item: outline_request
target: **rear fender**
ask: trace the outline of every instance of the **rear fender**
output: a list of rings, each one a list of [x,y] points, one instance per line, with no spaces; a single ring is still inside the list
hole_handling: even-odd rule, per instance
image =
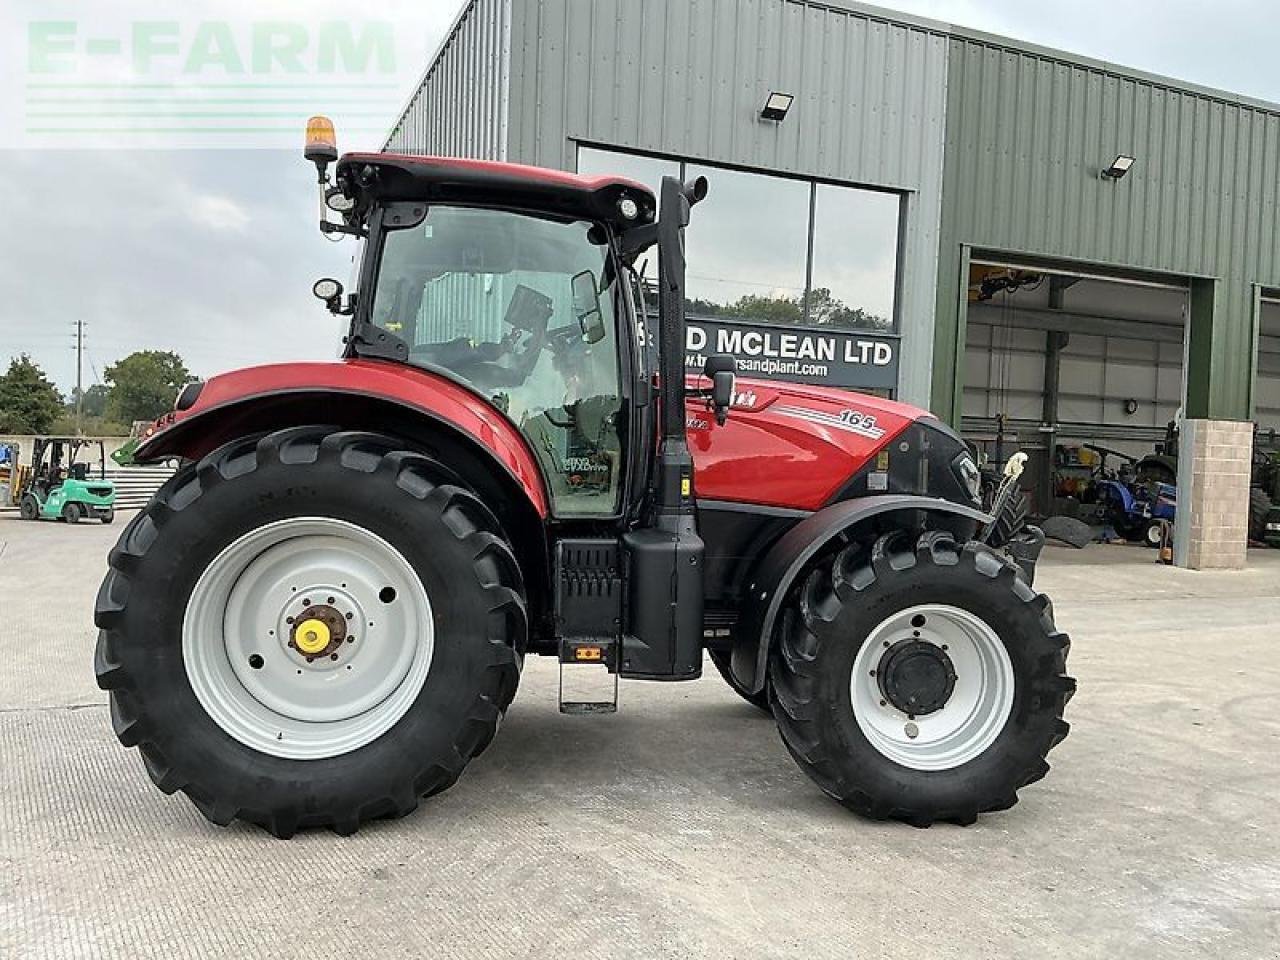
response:
[[[367,422],[371,413],[392,418],[400,426],[434,427],[433,433],[455,437],[510,479],[540,518],[548,515],[548,501],[538,464],[520,432],[485,399],[443,376],[405,365],[354,360],[337,363],[293,363],[248,368],[217,376],[195,389],[183,390],[176,410],[157,421],[158,430],[136,449],[135,462],[146,463],[173,457],[197,459],[231,439],[249,433],[310,422],[390,432],[390,426]]]
[[[776,623],[786,600],[806,566],[839,536],[872,526],[874,521],[896,520],[904,526],[921,527],[931,520],[966,537],[991,518],[977,508],[925,496],[888,494],[858,498],[833,504],[805,518],[785,533],[764,557],[751,578],[743,599],[732,656],[732,670],[737,682],[752,694],[764,688],[768,656]]]

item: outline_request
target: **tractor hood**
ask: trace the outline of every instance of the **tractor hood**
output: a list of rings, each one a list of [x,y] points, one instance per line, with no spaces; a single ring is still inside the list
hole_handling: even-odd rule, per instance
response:
[[[695,458],[698,497],[811,511],[850,497],[887,493],[902,493],[936,497],[971,506],[979,503],[976,465],[961,437],[930,413],[908,404],[839,389],[739,378],[729,419],[724,426],[716,426],[703,399],[691,398],[688,405],[689,444]]]

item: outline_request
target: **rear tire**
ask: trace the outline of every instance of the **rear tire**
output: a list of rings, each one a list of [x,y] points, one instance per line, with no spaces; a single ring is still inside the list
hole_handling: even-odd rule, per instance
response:
[[[888,533],[872,545],[854,544],[818,563],[786,609],[770,664],[773,711],[784,743],[798,764],[826,793],[855,812],[874,819],[899,819],[923,828],[937,821],[971,824],[979,813],[1012,807],[1020,788],[1038,780],[1049,770],[1044,756],[1068,734],[1063,712],[1076,684],[1064,671],[1069,639],[1054,628],[1050,603],[1021,579],[1015,564],[975,541],[959,547],[949,533],[931,530],[912,543],[907,533]],[[923,662],[939,682],[934,702],[900,699],[905,686],[886,687],[894,678],[911,677]]]
[[[1267,523],[1273,504],[1271,499],[1265,491],[1258,487],[1251,487],[1249,493],[1249,536],[1252,540],[1265,542],[1267,535]]]
[[[741,686],[733,675],[730,662],[731,656],[730,651],[714,650],[708,650],[708,654],[714,666],[727,685],[744,700],[765,713],[771,713],[768,697],[767,685],[758,693],[751,693]]]
[[[20,501],[19,514],[21,520],[34,521],[38,519],[40,510],[40,506],[38,500],[31,494],[25,494]]]
[[[79,523],[83,516],[83,512],[82,507],[78,504],[73,502],[65,505],[62,512],[63,519],[70,524],[75,524]]]
[[[527,628],[523,586],[517,563],[492,514],[450,469],[383,436],[303,426],[233,442],[180,470],[127,526],[114,550],[96,603],[98,684],[110,692],[112,726],[123,745],[139,748],[146,771],[162,792],[184,791],[207,818],[220,826],[241,818],[284,838],[304,827],[326,826],[345,836],[370,819],[406,815],[422,797],[447,789],[490,741],[516,690]],[[401,684],[366,712],[334,691],[362,677],[339,672],[345,658],[379,667],[378,643],[416,650],[430,642],[425,677],[416,651]],[[328,649],[304,661],[297,617],[290,622],[270,604],[302,602],[284,586],[298,582],[321,603],[338,633],[332,666]],[[251,627],[224,631],[219,604],[229,618],[239,610],[265,610],[281,634]],[[278,696],[279,745],[260,737],[271,709],[255,699],[258,682]],[[233,664],[216,677],[238,637],[257,635],[260,652]],[[402,590],[376,589],[379,558],[385,559]],[[372,561],[334,535],[328,530],[349,530],[354,541],[372,544]],[[361,616],[347,618],[357,646],[342,645],[344,602]],[[428,604],[398,618],[392,611],[416,598],[420,589]],[[394,700],[382,726],[358,724]],[[305,688],[311,663],[334,672]],[[281,529],[294,529],[311,540],[281,540]],[[231,670],[252,695],[239,696]],[[387,632],[376,634],[364,620],[379,621]],[[283,573],[292,562],[305,573]]]
[[[99,519],[104,525],[108,525],[112,523],[114,519],[114,510],[109,508],[102,514]]]

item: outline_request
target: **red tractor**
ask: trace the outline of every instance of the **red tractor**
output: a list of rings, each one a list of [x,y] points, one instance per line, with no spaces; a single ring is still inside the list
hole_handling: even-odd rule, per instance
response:
[[[243,818],[283,837],[319,825],[348,835],[369,819],[402,816],[452,783],[493,738],[530,653],[599,665],[616,679],[697,680],[706,654],[737,692],[772,713],[794,760],[828,795],[868,818],[967,823],[1017,802],[1017,791],[1046,773],[1045,754],[1066,735],[1068,641],[1031,581],[1042,537],[1031,527],[993,544],[998,519],[981,510],[979,470],[962,439],[929,413],[900,403],[826,388],[735,379],[733,359],[713,355],[700,376],[685,377],[683,230],[707,183],[664,180],[658,197],[636,182],[489,162],[384,154],[337,155],[330,124],[314,122],[308,144],[328,209],[321,230],[359,238],[358,293],[324,279],[315,293],[351,322],[342,361],[251,367],[189,385],[135,453],[140,463],[179,458],[184,464],[120,536],[96,602],[96,679],[110,694],[113,729],[165,793],[181,790],[217,825]],[[659,283],[657,318],[647,317],[635,262],[656,247]]]

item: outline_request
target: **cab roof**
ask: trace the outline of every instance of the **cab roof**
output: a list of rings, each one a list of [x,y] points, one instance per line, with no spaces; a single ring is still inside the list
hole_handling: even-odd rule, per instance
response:
[[[530,210],[580,219],[608,222],[620,230],[653,222],[657,206],[652,190],[637,182],[618,176],[587,176],[539,167],[482,160],[382,153],[354,153],[344,155],[337,164],[337,182],[349,195],[374,200],[419,200],[429,202],[452,202]],[[625,197],[634,201],[639,211],[632,219],[624,216],[619,205]]]

